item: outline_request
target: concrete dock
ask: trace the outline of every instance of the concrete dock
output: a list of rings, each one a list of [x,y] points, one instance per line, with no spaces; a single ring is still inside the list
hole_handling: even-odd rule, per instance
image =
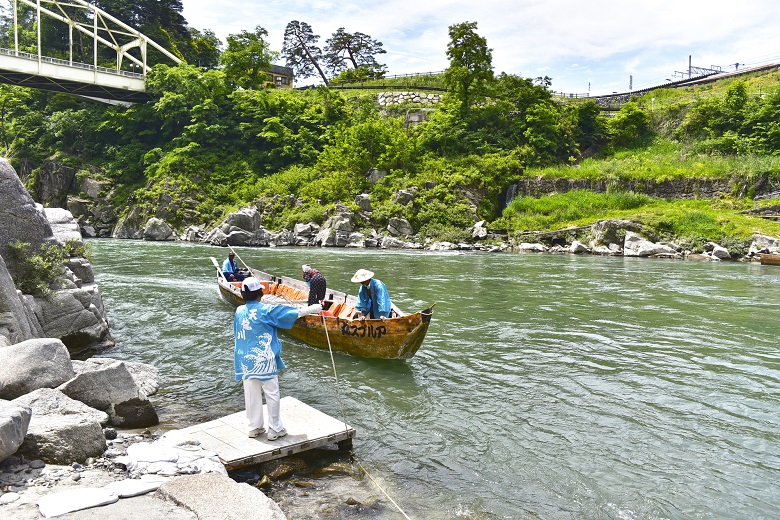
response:
[[[216,452],[227,469],[232,470],[291,455],[337,442],[340,448],[349,448],[356,433],[353,428],[341,421],[315,409],[290,396],[286,396],[281,399],[281,416],[288,435],[273,441],[267,441],[265,433],[253,439],[247,436],[248,429],[245,411],[238,412],[215,420],[182,429],[179,433],[200,442],[202,448]],[[265,418],[268,416],[264,405]]]

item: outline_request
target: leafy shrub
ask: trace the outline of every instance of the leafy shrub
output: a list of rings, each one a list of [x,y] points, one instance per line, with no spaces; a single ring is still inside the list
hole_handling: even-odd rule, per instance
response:
[[[9,244],[11,258],[15,260],[18,267],[14,270],[18,273],[13,279],[16,288],[23,293],[41,297],[48,297],[51,293],[51,287],[57,277],[63,273],[63,263],[66,257],[66,250],[55,244],[43,243],[37,251],[33,251],[31,245],[17,240]]]

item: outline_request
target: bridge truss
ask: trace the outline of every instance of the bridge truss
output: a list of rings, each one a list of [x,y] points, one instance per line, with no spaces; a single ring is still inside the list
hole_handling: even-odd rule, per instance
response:
[[[107,101],[130,102],[142,102],[149,99],[145,91],[145,77],[150,67],[148,61],[148,49],[152,48],[178,64],[180,59],[143,34],[95,6],[83,0],[13,0],[13,13],[14,49],[0,49],[0,82],[96,98]],[[68,59],[59,59],[43,56],[41,48],[41,29],[43,20],[53,20],[68,25]],[[36,53],[20,51],[18,16],[21,5],[34,9],[34,20],[37,30]],[[74,37],[79,37],[79,45],[84,45],[84,36],[90,40],[92,49],[92,63],[74,62]],[[115,55],[115,67],[98,66],[99,53],[107,49]]]

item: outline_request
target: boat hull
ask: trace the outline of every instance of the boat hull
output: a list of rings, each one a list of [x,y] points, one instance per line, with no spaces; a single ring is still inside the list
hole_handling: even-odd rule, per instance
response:
[[[355,298],[336,291],[328,291],[328,297],[333,303],[328,311],[314,315],[307,315],[299,318],[291,329],[281,329],[287,334],[312,347],[344,353],[358,357],[382,359],[408,359],[414,356],[421,346],[428,330],[433,312],[433,306],[412,314],[402,314],[396,307],[392,318],[359,320],[351,318],[354,308]],[[300,282],[285,278],[278,278],[253,269],[253,273],[264,285],[264,294],[281,297],[290,304],[299,303],[307,297],[308,287]],[[244,304],[239,285],[228,282],[218,273],[217,279],[220,296],[236,307]]]
[[[760,261],[761,265],[780,265],[780,254],[760,254]]]

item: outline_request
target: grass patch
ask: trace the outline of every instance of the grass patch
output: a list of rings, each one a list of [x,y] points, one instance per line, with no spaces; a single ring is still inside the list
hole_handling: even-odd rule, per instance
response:
[[[651,227],[667,240],[690,241],[694,243],[705,241],[722,241],[726,239],[747,240],[755,233],[780,237],[780,223],[740,213],[753,207],[753,200],[730,198],[707,200],[680,200],[670,201],[632,193],[597,193],[581,190],[574,191],[537,198],[531,197],[515,198],[494,226],[518,232],[554,230],[589,225],[599,219],[622,219],[635,221]],[[764,204],[772,204],[771,200]]]
[[[687,178],[698,178],[744,180],[754,179],[759,174],[770,173],[776,176],[780,175],[780,156],[719,156],[688,153],[682,144],[664,139],[657,139],[647,148],[623,149],[606,158],[589,158],[574,166],[558,166],[543,168],[531,168],[525,171],[527,176],[537,178],[548,178],[585,179],[662,181],[670,179]]]

